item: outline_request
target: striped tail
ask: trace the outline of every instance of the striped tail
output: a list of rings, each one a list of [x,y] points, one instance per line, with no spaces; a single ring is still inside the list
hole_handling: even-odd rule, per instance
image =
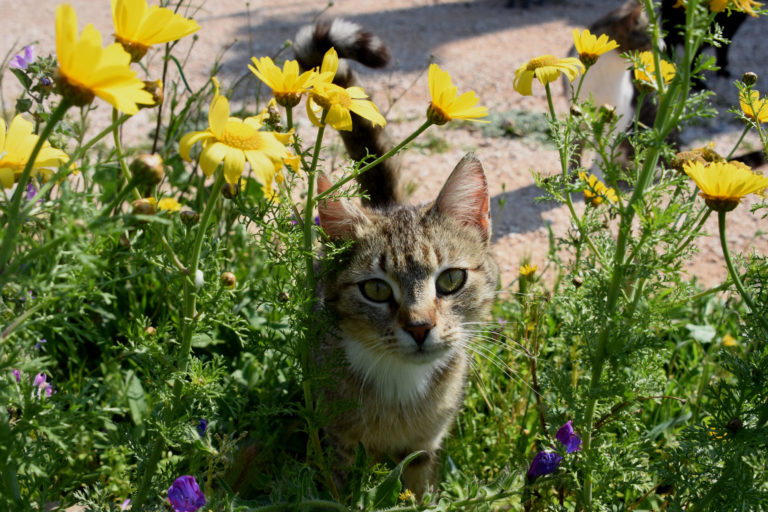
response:
[[[331,47],[335,48],[340,59],[334,83],[343,87],[359,86],[358,77],[345,59],[353,60],[372,68],[380,68],[386,66],[391,58],[390,52],[381,39],[354,23],[343,19],[321,19],[314,24],[302,27],[297,33],[293,47],[297,61],[304,70],[320,66],[324,55]],[[379,164],[356,179],[369,199],[363,199],[363,204],[373,207],[382,208],[404,202],[405,194],[399,178],[399,157],[395,156]],[[369,161],[382,155],[391,149],[393,145],[384,127],[374,126],[367,120],[352,112],[353,130],[339,132],[351,158],[357,161],[363,160],[367,157]]]

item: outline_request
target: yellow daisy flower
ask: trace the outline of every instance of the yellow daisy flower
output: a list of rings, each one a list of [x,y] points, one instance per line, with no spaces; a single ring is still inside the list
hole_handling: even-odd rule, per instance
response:
[[[762,4],[753,0],[732,0],[730,7],[735,10],[744,12],[750,16],[757,17],[757,13],[752,8],[760,8]],[[713,12],[722,12],[728,7],[731,0],[711,0],[710,5],[710,10]]]
[[[285,145],[290,142],[293,134],[282,134],[273,132],[261,131],[262,123],[258,117],[250,117],[243,120],[229,116],[230,112],[228,100],[219,94],[219,85],[217,80],[213,79],[215,88],[214,96],[209,109],[209,129],[202,131],[191,132],[183,136],[179,143],[179,152],[183,159],[189,161],[191,147],[199,141],[202,145],[202,151],[199,158],[199,163],[206,176],[211,176],[223,160],[223,171],[226,181],[231,184],[235,184],[244,171],[246,161],[250,164],[252,171],[260,182],[265,185],[272,183],[276,165],[282,165],[283,158],[288,155]]]
[[[579,60],[588,67],[594,64],[601,55],[619,47],[617,42],[610,39],[608,35],[603,34],[597,37],[587,29],[580,32],[575,28],[572,32],[575,47],[579,55]]]
[[[277,103],[287,108],[291,108],[298,104],[303,94],[309,90],[316,75],[312,70],[299,74],[299,66],[296,60],[285,61],[282,71],[269,57],[263,57],[259,59],[252,57],[253,66],[248,65],[248,69],[273,90],[274,97]]]
[[[478,118],[488,116],[488,109],[483,106],[477,106],[479,99],[474,91],[468,91],[458,96],[456,87],[452,84],[452,80],[449,74],[434,63],[429,66],[428,77],[429,90],[431,97],[431,102],[427,110],[427,118],[437,125],[442,125],[453,119],[462,119],[480,122],[489,122]]]
[[[543,86],[558,79],[561,73],[565,73],[569,81],[573,81],[580,72],[584,72],[585,66],[578,58],[570,57],[559,59],[551,55],[543,55],[530,60],[521,66],[516,70],[515,77],[513,84],[514,89],[523,95],[532,95],[532,83],[534,76]]]
[[[154,100],[151,94],[144,89],[144,84],[129,67],[131,58],[118,42],[103,48],[101,35],[91,23],[85,27],[79,37],[77,33],[77,16],[71,4],[58,5],[56,12],[56,37],[57,55],[59,66],[56,79],[59,92],[74,105],[81,106],[89,104],[97,96],[108,102],[119,110],[132,115],[138,111],[137,104],[154,105]]]
[[[535,265],[526,264],[519,267],[519,272],[521,276],[528,277],[532,277],[534,273],[538,270],[538,266],[536,265]]]
[[[740,94],[740,105],[742,110],[747,117],[752,120],[761,123],[768,121],[768,98],[759,98],[759,92],[751,89],[747,98],[744,93]]]
[[[634,73],[635,80],[639,82],[640,87],[646,88],[648,93],[652,90],[656,90],[656,73],[653,55],[651,51],[639,52],[638,58],[640,62],[635,64]],[[660,59],[662,78],[665,85],[669,83],[676,74],[676,66],[663,59]]]
[[[327,110],[325,122],[337,130],[352,131],[352,124],[351,111],[368,120],[374,125],[386,125],[386,120],[379,112],[374,103],[367,99],[368,97],[362,88],[358,87],[344,88],[332,83],[322,82],[316,82],[307,102],[307,112],[311,122],[317,126],[321,126],[320,119],[321,110]]]
[[[363,89],[359,87],[344,88],[332,83],[334,77],[338,68],[338,56],[335,48],[330,48],[324,56],[320,71],[313,80],[313,89],[310,93],[307,103],[307,112],[311,122],[317,126],[321,126],[320,117],[323,109],[327,110],[326,123],[338,130],[348,131],[352,129],[351,111],[368,120],[374,125],[385,125],[386,121],[373,102],[369,101]]]
[[[580,179],[586,183],[587,187],[584,192],[585,201],[594,206],[598,206],[605,200],[616,203],[618,198],[614,189],[608,187],[600,181],[592,174],[588,175],[584,172],[580,172],[579,175]]]
[[[692,179],[701,190],[700,194],[705,200],[707,206],[716,211],[731,211],[739,204],[741,198],[752,193],[759,193],[768,188],[768,179],[751,171],[749,167],[738,162],[714,162],[707,164],[699,162],[691,162],[684,165],[684,171]]]
[[[173,212],[180,211],[182,206],[176,199],[170,197],[166,197],[161,199],[157,202],[157,208],[162,211],[169,211]]]
[[[26,164],[39,137],[33,133],[33,124],[25,119],[19,114],[14,117],[7,131],[5,122],[0,116],[0,181],[5,188],[11,188],[21,175]],[[52,173],[51,167],[56,167],[68,161],[69,157],[61,150],[54,148],[46,141],[39,152],[32,167],[33,172],[40,171],[47,179]]]
[[[122,44],[125,49],[131,56],[134,62],[139,61],[146,53],[150,46],[174,41],[191,34],[201,28],[195,20],[186,18],[170,9],[154,5],[149,7],[146,0],[111,0],[112,14],[116,41]]]

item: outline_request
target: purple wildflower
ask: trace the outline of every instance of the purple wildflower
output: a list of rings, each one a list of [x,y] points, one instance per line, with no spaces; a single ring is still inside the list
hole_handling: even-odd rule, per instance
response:
[[[196,427],[200,436],[200,437],[204,437],[206,433],[208,426],[207,420],[203,419],[200,419],[199,423]]]
[[[534,458],[528,470],[527,475],[529,481],[533,481],[537,478],[555,472],[559,466],[563,458],[563,457],[555,452],[550,452],[544,451],[538,453]]]
[[[33,382],[33,386],[37,387],[41,387],[45,385],[46,383],[47,377],[45,373],[38,373],[35,377],[34,381]]]
[[[32,183],[30,182],[27,186],[26,193],[27,191],[27,201],[31,201],[37,194],[37,190],[36,186]]]
[[[121,504],[120,509],[122,511],[128,510],[131,500],[129,499],[127,499]]]
[[[36,350],[39,350],[43,344],[47,343],[47,340],[43,338],[38,342],[35,344],[33,348]]]
[[[319,216],[315,216],[314,219],[314,223],[319,226],[320,224],[320,218]]]
[[[20,382],[20,373],[19,369],[14,369],[13,368],[12,373],[14,376],[17,383]]]
[[[51,397],[51,396],[54,392],[54,391],[51,384],[48,384],[45,388],[45,393],[46,397]]]
[[[582,440],[574,431],[571,419],[562,426],[560,428],[556,434],[556,439],[560,441],[565,447],[567,453],[570,453],[581,450]]]
[[[185,475],[176,479],[168,490],[168,499],[175,511],[176,512],[195,512],[201,507],[206,504],[206,500],[201,490],[194,477],[189,475]]]
[[[51,78],[45,76],[40,79],[40,84],[45,87],[49,87],[53,86],[53,82]],[[126,500],[129,501],[131,500]]]
[[[19,69],[26,70],[31,63],[35,60],[34,53],[34,48],[30,45],[26,45],[21,53],[16,55],[10,60],[9,67]]]

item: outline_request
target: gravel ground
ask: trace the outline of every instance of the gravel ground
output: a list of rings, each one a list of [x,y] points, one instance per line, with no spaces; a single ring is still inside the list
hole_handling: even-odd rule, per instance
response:
[[[515,69],[529,58],[546,53],[564,57],[572,46],[571,29],[584,27],[622,2],[617,0],[533,0],[529,9],[506,7],[506,0],[448,1],[393,0],[385,3],[372,0],[337,0],[332,4],[307,1],[281,2],[230,0],[204,1],[195,16],[202,27],[184,68],[192,88],[204,84],[216,60],[220,65],[218,76],[226,88],[245,75],[235,94],[252,107],[255,79],[244,69],[251,56],[275,55],[296,30],[323,12],[351,19],[374,31],[388,43],[395,59],[388,69],[375,72],[362,70],[368,91],[386,114],[395,137],[405,136],[422,122],[428,98],[425,68],[431,60],[437,62],[452,75],[459,90],[475,90],[485,105],[502,117],[513,110],[544,114],[547,102],[541,87],[534,87],[534,96],[524,98],[511,88]],[[556,234],[564,234],[570,224],[566,208],[554,204],[533,202],[538,195],[531,172],[556,173],[559,167],[555,150],[532,137],[489,137],[474,126],[450,125],[431,128],[416,149],[407,153],[403,160],[409,178],[417,185],[413,200],[426,201],[434,197],[453,166],[468,151],[475,151],[484,162],[493,199],[494,246],[506,285],[514,279],[522,258],[529,257],[533,263],[543,263],[548,247],[548,224]],[[33,0],[24,8],[9,0],[0,0],[5,19],[1,52],[35,41],[39,53],[54,52],[54,14],[57,3],[52,0]],[[717,93],[715,104],[720,112],[718,119],[685,131],[682,136],[684,146],[696,146],[713,140],[718,150],[726,153],[742,131],[726,110],[738,100],[731,79],[708,77],[708,86]],[[730,68],[734,78],[749,70],[768,78],[764,35],[768,26],[768,18],[749,19],[737,35],[731,49]],[[755,250],[765,252],[768,241],[760,231],[760,219],[749,213],[749,200],[729,215],[729,236],[733,251]],[[700,254],[689,264],[689,272],[708,285],[720,283],[725,274],[713,218],[706,227],[711,235],[700,240]],[[107,37],[112,31],[108,0],[71,0],[79,15],[80,27],[91,21]],[[126,126],[125,133],[148,133],[151,114],[141,113]],[[2,84],[6,108],[17,89],[10,74]],[[159,74],[160,60],[157,52],[150,52],[149,71],[154,78]],[[557,110],[567,109],[559,82],[554,85]],[[110,109],[101,103],[94,124],[107,119]],[[746,140],[750,150],[758,147],[756,138]],[[186,49],[192,40],[181,43]]]

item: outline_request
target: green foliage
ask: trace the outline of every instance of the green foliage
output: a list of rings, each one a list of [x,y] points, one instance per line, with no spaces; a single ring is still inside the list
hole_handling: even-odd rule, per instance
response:
[[[698,45],[718,37],[710,12],[699,4],[687,21],[690,44],[678,61],[676,79],[643,99],[657,110],[655,123],[619,133],[609,111],[584,102],[565,117],[518,111],[491,115],[484,134],[551,140],[562,161],[561,175],[535,178],[544,198],[565,203],[571,214],[571,229],[535,262],[542,267],[500,292],[493,317],[468,347],[474,359],[463,410],[443,448],[440,486],[418,503],[400,483],[401,471],[420,454],[416,451],[398,464],[372,463],[361,446],[346,487],[338,490],[320,434],[338,404],[319,404],[316,390],[331,381],[334,360],[321,369],[311,363],[311,347],[335,322],[316,305],[315,284],[346,249],[326,244],[323,261],[317,261],[323,234],[314,221],[314,180],[322,165],[322,129],[311,147],[296,137],[290,147],[302,159],[303,174],[284,173],[279,202],[268,200],[261,183],[248,173],[222,197],[221,171],[211,181],[178,154],[178,140],[190,131],[205,130],[213,82],[189,91],[181,65],[166,69],[164,111],[152,136],[123,149],[119,132],[126,115],[92,137],[86,128],[93,107],[81,107],[57,122],[58,97],[40,85],[56,71],[55,58],[42,56],[25,71],[12,71],[25,89],[14,109],[32,114],[38,135],[49,124],[51,144],[67,149],[80,174],[74,179],[65,164],[47,182],[34,177],[37,194],[13,209],[10,191],[0,199],[4,264],[0,279],[0,509],[42,510],[54,502],[116,512],[129,497],[135,510],[161,510],[170,484],[181,475],[194,475],[208,499],[207,510],[768,510],[768,259],[763,255],[741,256],[727,283],[705,291],[683,273],[710,212],[678,165],[667,135],[692,120],[714,116],[709,93],[690,94],[691,77],[712,66],[708,59],[692,60]],[[156,187],[133,183],[127,162],[149,146],[164,159],[165,175]],[[125,203],[141,196],[172,197],[193,213],[136,211]],[[556,470],[535,478],[526,472],[539,451],[555,451],[564,458]],[[593,150],[601,176],[599,202],[588,170],[576,165],[575,147]],[[569,454],[555,434],[569,419],[584,444]],[[416,147],[440,153],[446,140],[432,133]],[[266,117],[266,128],[284,133],[291,129],[289,118]],[[734,108],[744,123],[766,140],[761,125]],[[343,172],[344,185],[367,167],[358,163]],[[586,191],[592,193],[583,209],[573,202]],[[233,288],[219,277],[225,271],[236,276]],[[167,62],[184,62],[172,56],[173,44],[166,48]],[[737,83],[744,93],[755,86]]]

